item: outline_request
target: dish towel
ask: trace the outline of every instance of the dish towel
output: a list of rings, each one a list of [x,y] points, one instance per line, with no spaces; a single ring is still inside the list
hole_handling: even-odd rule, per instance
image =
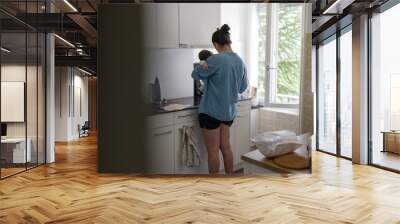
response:
[[[182,156],[183,164],[184,164],[188,167],[195,167],[200,166],[201,161],[197,143],[194,132],[193,127],[185,126],[184,126],[179,130],[181,130],[182,142]]]

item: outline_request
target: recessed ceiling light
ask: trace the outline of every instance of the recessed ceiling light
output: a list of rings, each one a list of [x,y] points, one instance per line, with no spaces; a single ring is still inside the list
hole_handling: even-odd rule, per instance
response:
[[[78,12],[78,10],[67,0],[63,0],[65,4],[69,6],[69,8],[71,8],[74,12]]]
[[[75,48],[75,44],[74,46],[73,44],[62,37],[56,34],[53,35],[63,42],[69,46],[73,48]]]
[[[78,67],[78,71],[79,70],[84,73],[90,76],[94,75],[93,74],[85,70]]]
[[[337,6],[340,2],[342,0],[337,0],[326,9],[324,11],[322,14],[326,14],[331,13],[330,11],[336,7],[337,7]]]
[[[11,52],[12,51],[4,47],[1,47],[1,51],[8,53],[9,53]]]
[[[324,10],[323,14],[325,15],[330,14],[342,14],[344,9],[351,5],[356,0],[337,0],[333,2],[328,8]]]

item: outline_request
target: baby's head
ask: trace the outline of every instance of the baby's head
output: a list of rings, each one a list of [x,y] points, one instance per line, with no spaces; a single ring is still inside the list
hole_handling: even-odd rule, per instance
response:
[[[209,57],[213,55],[213,53],[211,51],[207,50],[201,50],[198,55],[200,61],[206,61]]]

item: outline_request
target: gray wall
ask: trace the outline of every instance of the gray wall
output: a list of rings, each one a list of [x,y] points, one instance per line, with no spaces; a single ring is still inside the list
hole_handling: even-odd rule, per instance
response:
[[[140,20],[140,11],[137,5],[113,4],[100,5],[98,13],[98,171],[102,173],[136,173],[143,172],[145,165],[144,134],[146,133],[144,129],[144,117],[143,113],[144,107],[140,99],[141,89],[141,53]]]

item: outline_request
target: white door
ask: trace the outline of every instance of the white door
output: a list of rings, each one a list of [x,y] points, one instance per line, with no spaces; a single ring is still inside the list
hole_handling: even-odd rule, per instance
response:
[[[152,174],[173,174],[174,172],[174,128],[173,125],[165,127],[152,129],[149,130],[147,142],[148,142],[147,153],[147,158],[148,172]]]
[[[157,16],[156,20],[157,26],[157,44],[159,48],[179,48],[179,24],[178,17],[179,19],[178,3],[164,3],[160,4],[157,4]]]
[[[213,32],[220,26],[221,16],[221,8],[220,3],[183,3],[179,5],[179,37],[181,46],[191,46],[208,47],[212,47],[211,37]]]
[[[206,148],[204,144],[202,133],[197,121],[183,122],[185,123],[176,124],[174,129],[175,141],[175,174],[207,174],[208,172],[207,157],[207,153]],[[199,167],[190,167],[186,166],[185,161],[184,150],[183,152],[182,130],[183,126],[192,127],[194,128],[195,139],[198,147],[197,148],[200,154],[201,161]]]

